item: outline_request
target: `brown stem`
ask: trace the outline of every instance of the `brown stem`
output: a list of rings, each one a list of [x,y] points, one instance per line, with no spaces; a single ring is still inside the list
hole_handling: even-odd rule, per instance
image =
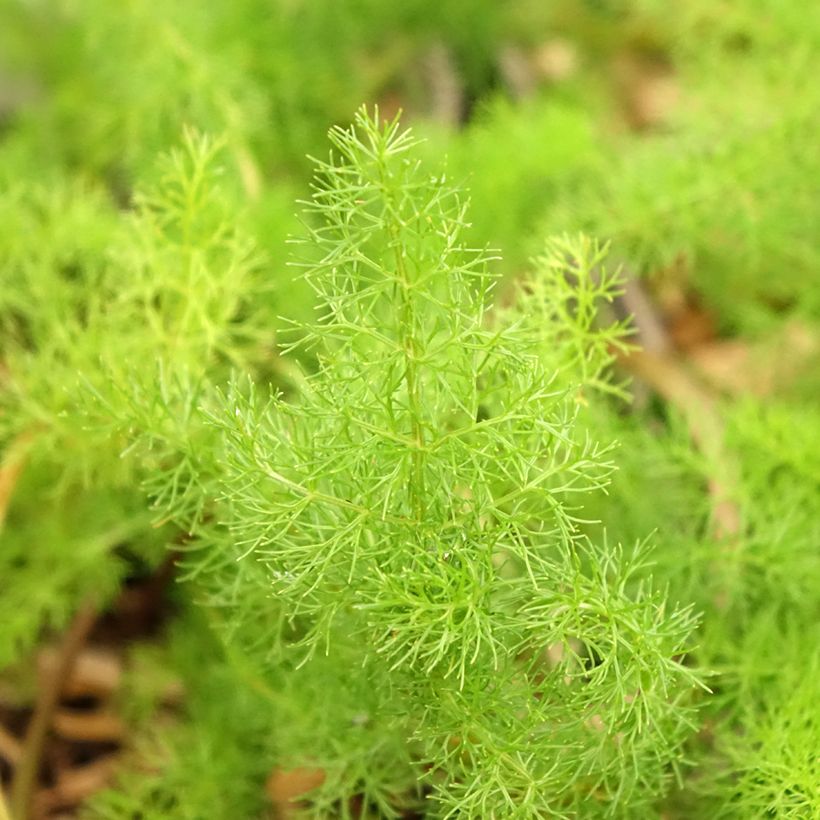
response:
[[[12,820],[9,812],[2,787],[0,785],[0,820]]]
[[[53,675],[41,683],[32,718],[29,724],[23,744],[21,760],[15,771],[11,792],[11,812],[14,820],[29,820],[33,792],[39,771],[44,743],[63,688],[71,674],[76,657],[87,638],[96,620],[96,607],[87,601],[77,612],[63,640]]]
[[[0,757],[4,758],[11,766],[16,766],[21,756],[21,746],[19,742],[5,727],[0,724]]]
[[[672,353],[673,345],[664,321],[639,279],[632,273],[624,284],[622,294],[616,300],[616,307],[623,306],[622,318],[631,317],[637,336],[637,341],[641,349],[647,352],[659,355],[666,355]]]
[[[454,128],[458,126],[462,120],[465,110],[465,99],[463,83],[450,50],[443,42],[435,42],[426,55],[423,68],[428,78],[431,101],[431,117],[435,121]]]
[[[731,459],[725,450],[724,443],[725,434],[723,421],[714,398],[709,390],[689,374],[677,357],[638,352],[622,359],[625,366],[683,414],[695,445],[707,459],[713,471],[709,479],[709,492],[713,501],[714,534],[721,541],[730,542],[736,539],[740,531],[740,515],[733,497],[737,480]]]
[[[725,433],[724,426],[713,392],[690,373],[677,355],[662,318],[639,278],[632,272],[616,305],[624,315],[632,317],[641,350],[621,358],[621,363],[641,381],[682,413],[694,444],[707,459],[713,472],[708,481],[708,489],[713,502],[713,524],[715,536],[722,542],[735,542],[740,532],[740,516],[733,496],[737,481],[731,457],[724,448]]]

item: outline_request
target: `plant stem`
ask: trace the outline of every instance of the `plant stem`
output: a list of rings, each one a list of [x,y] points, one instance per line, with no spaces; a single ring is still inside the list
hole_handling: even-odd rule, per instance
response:
[[[11,816],[9,812],[2,787],[0,787],[0,820],[11,820]]]
[[[77,656],[96,620],[96,607],[87,601],[77,612],[61,645],[57,664],[51,677],[41,684],[33,715],[24,740],[21,759],[16,769],[11,790],[11,816],[16,820],[29,820],[32,796],[38,773],[44,744],[59,697],[71,673]]]
[[[708,481],[710,495],[713,501],[714,533],[719,540],[731,543],[738,537],[740,529],[740,516],[735,500],[737,479],[734,473],[732,462],[725,450],[724,439],[724,424],[712,395],[672,356],[655,355],[645,352],[636,352],[622,360],[629,369],[648,384],[669,403],[678,408],[685,418],[692,439],[695,445],[707,459],[713,471]]]
[[[0,723],[0,757],[4,758],[12,767],[16,766],[21,756],[21,748],[17,738],[7,731],[4,726]]]
[[[413,328],[415,317],[408,283],[404,281],[404,266],[399,268],[399,273],[403,280],[402,284],[404,300],[404,320],[409,329],[403,341],[406,361],[405,379],[408,392],[408,398],[413,428],[414,448],[411,455],[413,466],[413,476],[412,489],[417,518],[422,521],[424,506],[424,479],[423,450],[425,446],[423,429],[421,421],[421,405],[418,393],[418,381],[416,367],[417,346]],[[400,250],[396,249],[397,265],[400,265]]]
[[[414,447],[411,457],[413,468],[410,489],[415,513],[419,521],[423,519],[425,493],[424,488],[424,474],[423,451],[425,447],[416,363],[419,351],[419,347],[415,332],[416,316],[413,303],[412,287],[404,260],[401,240],[400,219],[393,204],[393,195],[387,184],[382,157],[380,176],[391,218],[389,227],[390,237],[393,244],[396,272],[401,292],[401,310],[402,314],[399,330],[401,345],[405,359],[405,371],[404,378],[408,393],[408,402],[411,419]]]

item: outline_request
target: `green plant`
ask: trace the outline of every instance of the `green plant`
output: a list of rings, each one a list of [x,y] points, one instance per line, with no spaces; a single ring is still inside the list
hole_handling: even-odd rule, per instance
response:
[[[254,385],[236,381],[226,393],[201,391],[201,407],[211,429],[208,446],[187,445],[185,473],[191,482],[182,490],[172,450],[155,458],[173,492],[154,476],[151,483],[196,542],[187,558],[188,571],[222,608],[237,646],[292,696],[310,692],[337,706],[303,733],[283,720],[283,763],[318,766],[328,775],[311,797],[314,812],[349,811],[347,800],[358,794],[385,814],[393,814],[426,783],[432,813],[442,816],[563,816],[577,811],[628,816],[649,812],[681,761],[680,744],[693,726],[691,698],[698,677],[684,663],[695,621],[689,609],[670,605],[646,572],[646,545],[627,550],[582,535],[584,501],[605,487],[613,467],[611,444],[599,445],[585,431],[583,405],[609,386],[605,375],[614,347],[624,346],[623,325],[596,326],[596,308],[617,294],[619,278],[604,269],[604,250],[586,238],[551,240],[532,275],[503,310],[493,312],[490,297],[498,280],[488,269],[489,258],[458,241],[468,213],[455,192],[414,161],[410,134],[360,111],[354,129],[330,131],[336,153],[318,165],[302,265],[319,302],[317,321],[295,327],[291,345],[313,351],[318,369],[303,376],[296,396],[263,398]],[[346,729],[361,739],[356,745],[340,737]]]
[[[101,188],[56,175],[46,183],[12,183],[0,198],[0,253],[5,271],[0,303],[4,371],[0,405],[0,440],[9,463],[17,459],[22,469],[13,499],[3,498],[3,513],[8,505],[0,572],[16,579],[0,599],[4,627],[0,640],[0,663],[12,663],[37,639],[43,627],[63,625],[80,600],[93,594],[101,605],[114,594],[124,573],[159,560],[169,531],[153,528],[138,487],[139,464],[122,456],[125,438],[110,439],[112,425],[139,386],[153,384],[159,359],[176,378],[226,374],[230,368],[255,366],[270,372],[276,310],[266,258],[257,250],[230,182],[221,177],[220,142],[188,132],[181,146],[158,161],[153,177],[139,186],[134,211],[119,213]],[[85,396],[94,394],[98,410],[84,417]],[[158,392],[154,401],[170,400],[169,394]],[[171,414],[184,410],[177,405],[164,407]]]
[[[134,581],[174,562],[181,579],[162,599],[171,615],[146,646],[129,647],[119,709],[131,718],[117,782],[80,811],[91,818],[256,818],[286,807],[265,786],[295,767],[322,783],[296,807],[308,816],[408,814],[483,816],[814,817],[820,804],[816,720],[820,516],[817,198],[817,114],[818,12],[802,1],[608,0],[477,4],[466,17],[459,2],[241,0],[228,4],[5,1],[0,29],[0,727],[17,735],[35,651],[93,603],[104,613]],[[545,236],[578,229],[612,243],[612,256],[638,275],[649,306],[636,316],[695,330],[625,404],[625,328],[612,322],[635,304],[595,241]],[[420,145],[364,116],[352,136],[336,130],[333,167],[321,163],[296,267],[285,268],[285,237],[298,228],[291,211],[327,129],[363,100],[404,107]],[[186,694],[172,707],[160,704],[166,679],[180,679]],[[638,96],[664,111],[633,129]],[[695,390],[693,406],[664,389],[680,378]],[[398,274],[396,248],[421,272],[414,282]],[[565,63],[558,74],[540,71],[557,48]],[[464,248],[503,247],[503,261]],[[412,404],[406,374],[413,361],[418,400]],[[711,440],[693,442],[704,411]],[[470,187],[469,212],[449,185]],[[280,335],[282,312],[294,320],[290,337]],[[692,692],[695,669],[712,692]]]

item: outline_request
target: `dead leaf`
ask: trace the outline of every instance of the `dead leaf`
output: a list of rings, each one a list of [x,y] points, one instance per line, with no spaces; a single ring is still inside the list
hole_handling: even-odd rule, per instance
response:
[[[674,345],[678,350],[687,351],[698,345],[704,344],[716,338],[717,334],[716,323],[711,313],[704,309],[694,305],[687,304],[667,318],[669,334]]]
[[[751,395],[764,397],[786,388],[795,383],[808,372],[815,369],[820,351],[820,338],[805,325],[797,321],[789,323],[775,336],[752,343],[736,339],[717,341],[697,346],[688,352],[688,358],[701,377],[715,389],[731,395]]]
[[[555,38],[545,43],[536,50],[534,57],[534,65],[541,78],[549,82],[557,83],[568,79],[576,73],[579,61],[577,49],[574,44],[567,40],[559,38]]]
[[[18,739],[0,724],[0,757],[12,765],[16,765],[22,754],[22,745]]]
[[[113,713],[105,710],[91,711],[85,711],[66,709],[62,709],[56,712],[53,723],[54,730],[63,737],[69,740],[87,742],[119,742],[125,734],[125,726],[120,717]]]
[[[673,69],[665,60],[649,58],[641,55],[631,54],[622,54],[614,62],[613,71],[622,101],[625,115],[632,128],[641,131],[653,129],[665,124],[678,104],[680,95],[679,83]]]
[[[292,769],[275,769],[270,775],[266,784],[266,791],[280,818],[289,818],[298,810],[298,801],[311,791],[324,783],[326,775],[321,768],[297,767]]]
[[[61,771],[55,785],[38,793],[35,800],[35,817],[43,817],[54,811],[74,807],[109,784],[114,773],[118,760],[118,755],[109,755],[86,765]]]
[[[69,699],[90,697],[106,699],[120,687],[123,672],[121,659],[114,651],[98,647],[87,647],[81,651],[76,660],[71,675],[62,689],[62,697]],[[57,650],[51,646],[40,651],[38,658],[38,667],[41,677],[48,678],[53,674],[58,657]]]

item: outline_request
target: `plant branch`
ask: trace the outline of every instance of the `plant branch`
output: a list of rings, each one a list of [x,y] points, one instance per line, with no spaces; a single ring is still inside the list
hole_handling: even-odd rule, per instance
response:
[[[0,820],[11,820],[11,816],[9,812],[4,793],[2,787],[0,787]]]
[[[694,444],[706,458],[713,472],[708,481],[710,495],[713,500],[714,535],[721,541],[733,541],[740,533],[740,517],[734,497],[737,481],[730,454],[726,453],[724,424],[713,396],[699,381],[688,373],[678,358],[670,355],[637,352],[621,360],[628,369],[650,386],[670,404],[676,407],[684,417]]]
[[[687,371],[682,360],[675,353],[662,319],[640,281],[631,275],[620,298],[623,306],[632,316],[642,350],[621,357],[622,364],[643,382],[682,413],[694,444],[706,458],[712,471],[708,481],[709,493],[713,501],[713,534],[721,541],[734,542],[740,533],[740,517],[734,497],[737,480],[730,453],[726,453],[724,425],[713,392]]]
[[[0,723],[0,757],[4,758],[11,766],[16,766],[21,756],[21,747],[19,741]]]
[[[27,820],[30,816],[31,800],[39,769],[44,743],[62,690],[71,674],[77,656],[97,619],[96,607],[90,602],[86,602],[76,613],[60,647],[58,660],[52,675],[41,684],[33,715],[24,740],[21,759],[14,776],[11,792],[12,817],[16,820]]]

